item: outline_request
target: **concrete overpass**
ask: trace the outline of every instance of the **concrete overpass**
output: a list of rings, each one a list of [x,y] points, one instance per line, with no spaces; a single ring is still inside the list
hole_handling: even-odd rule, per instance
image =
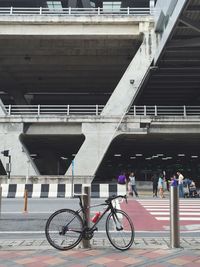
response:
[[[2,147],[8,148],[12,151],[17,170],[12,174],[26,174],[29,167],[29,174],[40,174],[37,165],[43,166],[50,156],[50,162],[56,162],[57,155],[76,154],[75,159],[76,163],[75,176],[82,175],[90,177],[99,172],[100,163],[107,160],[107,154],[116,149],[119,145],[123,151],[122,139],[126,143],[126,138],[130,140],[129,144],[135,144],[145,136],[149,136],[149,142],[156,143],[156,133],[165,136],[161,143],[174,131],[173,145],[182,137],[193,136],[192,140],[197,140],[190,146],[195,148],[199,135],[194,133],[198,128],[198,117],[190,130],[190,118],[172,124],[173,120],[152,122],[149,118],[141,122],[135,117],[131,123],[123,123],[126,118],[126,114],[133,103],[146,105],[151,104],[156,105],[160,103],[165,104],[189,105],[195,103],[188,96],[196,95],[193,99],[197,100],[199,82],[198,75],[198,59],[193,59],[195,51],[190,48],[187,58],[193,57],[189,63],[180,57],[186,56],[185,50],[176,57],[176,51],[171,53],[170,58],[166,58],[166,48],[173,43],[180,45],[186,34],[188,27],[192,27],[195,32],[188,38],[193,45],[198,43],[198,28],[197,21],[200,3],[196,1],[182,1],[168,1],[164,6],[162,1],[157,1],[156,16],[149,15],[135,16],[125,16],[121,14],[98,16],[65,16],[57,15],[45,16],[41,14],[32,16],[18,15],[14,14],[1,16],[0,31],[2,58],[1,73],[2,117],[6,124],[1,124]],[[5,115],[4,104],[52,104],[56,105],[65,104],[92,104],[105,105],[98,118],[94,116],[88,121],[82,118],[81,122],[73,118],[73,122],[63,116],[44,127],[42,119],[37,116],[27,123],[20,117],[15,118],[19,123],[13,123],[11,117]],[[52,134],[51,141],[47,140],[46,135],[37,134],[43,131],[48,134],[48,130],[54,133],[59,130],[59,134]],[[37,154],[38,150],[46,160],[32,159],[31,154]],[[192,85],[192,94],[188,95],[189,83],[195,76],[195,81]],[[65,170],[69,166],[72,156],[65,167],[54,167],[52,173],[56,172],[55,168]],[[172,90],[173,100],[167,99],[171,94],[170,87],[175,85],[176,89]],[[70,138],[65,138],[65,132],[71,131]],[[19,156],[21,160],[21,166],[17,164]],[[19,141],[19,136],[24,148],[21,152],[22,145]],[[125,146],[130,157],[131,151]],[[56,149],[64,154],[56,153]],[[27,143],[31,148],[28,152]],[[34,119],[39,125],[34,125]],[[67,174],[71,174],[70,167]],[[115,138],[120,133],[121,137]],[[185,40],[185,44],[190,42]],[[170,65],[165,64],[170,61]],[[5,162],[5,158],[0,159]],[[37,160],[41,163],[36,164]]]

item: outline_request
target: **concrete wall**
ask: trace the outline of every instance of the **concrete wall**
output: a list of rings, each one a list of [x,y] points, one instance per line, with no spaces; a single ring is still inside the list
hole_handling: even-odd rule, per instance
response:
[[[9,150],[9,154],[11,155],[11,175],[27,175],[25,174],[34,175],[39,174],[36,167],[29,156],[29,154],[25,147],[20,141],[20,135],[23,131],[23,124],[17,123],[19,124],[13,123],[8,123],[4,124],[0,124],[0,145],[1,151],[5,150]],[[6,157],[1,154],[0,153],[0,158],[5,169],[6,169],[6,163],[8,163],[8,157]]]

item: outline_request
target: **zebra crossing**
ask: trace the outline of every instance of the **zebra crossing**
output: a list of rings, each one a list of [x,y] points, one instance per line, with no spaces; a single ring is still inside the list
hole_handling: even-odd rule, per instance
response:
[[[169,199],[151,199],[153,200],[147,199],[141,199],[143,200],[138,200],[138,201],[146,211],[150,214],[155,217],[156,220],[161,221],[169,221],[170,219],[170,203]],[[185,222],[191,222],[200,223],[200,199],[180,199],[179,204],[179,220]]]

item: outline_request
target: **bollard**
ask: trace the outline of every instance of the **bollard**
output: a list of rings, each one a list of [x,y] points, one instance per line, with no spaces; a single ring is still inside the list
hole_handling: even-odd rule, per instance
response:
[[[90,186],[83,186],[82,189],[82,199],[83,207],[86,208],[90,206],[90,202],[91,196],[90,197],[91,191]],[[82,248],[91,248],[90,241],[91,240],[83,239],[82,240],[81,244]],[[87,209],[86,214],[86,225],[84,226],[89,227],[90,227],[90,209]]]
[[[1,211],[2,197],[2,186],[0,184],[0,217],[1,215]]]
[[[28,191],[29,190],[25,189],[24,194],[24,211],[22,212],[27,213],[28,211],[27,207],[28,205]]]
[[[179,190],[178,186],[171,186],[170,189],[171,189],[170,192],[170,240],[171,248],[179,248],[180,246],[180,236],[179,217]]]

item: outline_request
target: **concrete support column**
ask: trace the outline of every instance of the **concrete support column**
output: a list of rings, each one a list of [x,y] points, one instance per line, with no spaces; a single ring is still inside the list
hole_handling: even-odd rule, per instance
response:
[[[82,125],[83,129],[83,133],[86,137],[86,138],[78,153],[75,158],[74,163],[74,175],[77,176],[93,176],[98,168],[113,138],[115,131],[116,124],[114,123],[105,124],[101,123],[85,123]],[[67,171],[66,175],[71,175],[71,166]]]
[[[14,176],[25,176],[26,173],[29,173],[29,175],[37,175],[39,174],[36,167],[33,162],[33,161],[30,157],[27,150],[20,141],[20,135],[23,131],[23,124],[19,123],[15,123],[11,124],[10,123],[0,124],[0,145],[1,151],[5,150],[9,150],[9,155],[11,155],[11,177]],[[4,155],[0,154],[0,158],[5,169],[6,169],[6,163],[8,163],[8,158],[3,156]]]
[[[102,112],[101,115],[119,116],[123,116],[129,108],[136,96],[139,91],[140,87],[145,76],[147,74],[155,52],[155,46],[154,42],[155,36],[154,30],[149,22],[141,22],[140,25],[140,32],[143,33],[143,41],[135,56],[132,60],[123,76],[122,77],[110,98]]]
[[[143,42],[141,46],[118,84],[106,105],[101,114],[103,116],[115,116],[118,118],[115,123],[94,123],[92,124],[82,123],[82,131],[86,138],[78,153],[75,158],[74,175],[94,176],[109,146],[113,139],[117,134],[118,128],[124,117],[124,116],[138,93],[142,82],[146,74],[147,74],[154,55],[154,49],[155,47],[153,43],[154,39],[154,32],[152,26],[149,22],[142,22],[140,25],[140,32],[144,34]],[[70,176],[70,167],[66,174]]]
[[[7,113],[3,103],[1,99],[0,100],[0,116],[5,116],[6,114]]]

